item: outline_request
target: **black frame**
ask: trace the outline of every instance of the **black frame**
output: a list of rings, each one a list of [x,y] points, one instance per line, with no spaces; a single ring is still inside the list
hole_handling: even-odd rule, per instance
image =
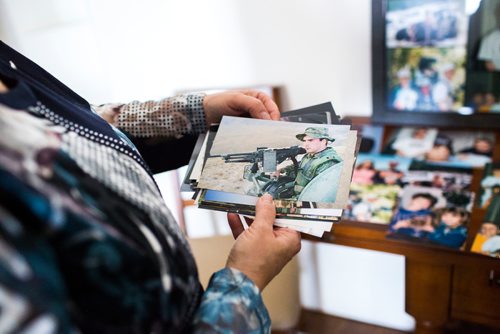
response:
[[[386,10],[388,0],[372,0],[372,77],[373,109],[372,121],[376,124],[401,125],[411,125],[441,127],[450,127],[500,129],[500,113],[478,113],[476,109],[473,114],[466,115],[455,112],[400,111],[389,108],[387,104],[388,88],[386,76],[387,72],[386,22]],[[477,34],[480,19],[477,14],[470,15],[467,49],[467,59],[469,64],[469,56],[477,46],[478,39]],[[468,64],[466,69],[471,70],[470,65]],[[467,79],[466,81],[466,92],[467,90]]]

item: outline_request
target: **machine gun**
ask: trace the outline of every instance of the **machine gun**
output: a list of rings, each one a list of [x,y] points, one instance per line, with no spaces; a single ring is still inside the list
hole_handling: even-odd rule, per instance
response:
[[[297,169],[298,163],[295,156],[306,153],[304,148],[297,146],[291,146],[293,147],[285,148],[272,149],[265,147],[261,147],[257,148],[257,151],[248,153],[239,153],[223,155],[222,157],[226,163],[245,162],[253,163],[250,171],[253,173],[257,173],[261,165],[264,173],[271,173],[277,171],[277,165],[288,159],[291,159]]]
[[[254,183],[255,189],[254,193],[259,196],[265,192],[270,193],[275,198],[287,198],[292,197],[293,191],[293,183],[294,179],[286,176],[274,177],[265,173],[273,173],[277,171],[277,166],[281,163],[288,159],[292,160],[295,170],[295,174],[297,174],[298,164],[296,156],[307,153],[303,147],[295,146],[285,148],[276,148],[258,147],[256,152],[227,154],[221,156],[226,163],[239,163],[246,162],[251,164],[245,167],[244,178]]]

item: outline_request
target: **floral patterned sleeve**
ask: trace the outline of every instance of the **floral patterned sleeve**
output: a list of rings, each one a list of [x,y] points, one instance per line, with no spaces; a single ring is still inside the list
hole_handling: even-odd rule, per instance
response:
[[[226,268],[215,273],[212,277],[208,287],[204,295],[200,306],[195,317],[194,328],[194,333],[270,333],[270,327],[271,323],[269,315],[263,301],[259,290],[255,284],[241,272],[234,269]]]
[[[186,134],[195,134],[204,132],[207,126],[203,107],[203,101],[206,94],[199,94],[179,95],[156,101],[147,101],[145,102],[135,101],[125,104],[106,104],[99,106],[93,106],[94,111],[111,124],[116,127],[121,129],[133,137],[166,137],[179,138]]]
[[[22,332],[39,333],[53,333],[57,332],[64,333],[77,332],[70,320],[70,316],[66,307],[67,303],[66,292],[62,283],[63,279],[58,270],[54,254],[48,242],[35,235],[28,235],[21,222],[9,213],[1,204],[0,206],[0,333],[18,333]]]

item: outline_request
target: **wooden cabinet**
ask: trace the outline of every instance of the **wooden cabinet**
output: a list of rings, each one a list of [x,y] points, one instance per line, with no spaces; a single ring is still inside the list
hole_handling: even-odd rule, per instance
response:
[[[474,208],[471,215],[471,221],[468,227],[468,237],[462,251],[425,243],[415,243],[407,240],[387,238],[387,225],[342,220],[342,222],[334,226],[333,231],[325,234],[320,241],[342,245],[404,255],[406,259],[406,311],[416,318],[416,333],[443,333],[447,325],[455,320],[469,322],[500,329],[500,259],[493,258],[470,252],[474,238],[482,223],[485,215],[485,209]],[[483,173],[483,169],[474,169],[471,190],[478,194]],[[500,161],[500,130],[490,130],[495,132],[496,140],[493,156],[493,161]],[[382,143],[387,143],[390,136],[399,127],[384,125]],[[353,125],[370,124],[370,118],[350,118]],[[304,236],[305,239],[319,240],[313,237]]]
[[[451,298],[451,317],[477,323],[480,323],[500,328],[500,261],[481,258],[466,264],[456,264],[454,267]]]
[[[406,311],[416,318],[416,333],[420,334],[443,333],[447,324],[454,320],[461,320],[500,329],[500,260],[473,253],[448,249],[439,246],[416,244],[408,241],[388,239],[386,235],[386,226],[355,222],[344,221],[335,226],[333,231],[324,235],[319,241],[342,245],[399,254],[406,256]],[[318,242],[317,238],[304,235],[305,239]]]

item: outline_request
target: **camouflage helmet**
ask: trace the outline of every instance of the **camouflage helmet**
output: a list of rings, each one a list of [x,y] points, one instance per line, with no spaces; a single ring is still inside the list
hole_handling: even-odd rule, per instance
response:
[[[308,136],[314,138],[322,139],[326,139],[331,142],[335,141],[335,139],[330,137],[328,133],[328,129],[324,127],[308,127],[304,132],[296,135],[296,138],[302,141],[304,141],[303,137]]]

